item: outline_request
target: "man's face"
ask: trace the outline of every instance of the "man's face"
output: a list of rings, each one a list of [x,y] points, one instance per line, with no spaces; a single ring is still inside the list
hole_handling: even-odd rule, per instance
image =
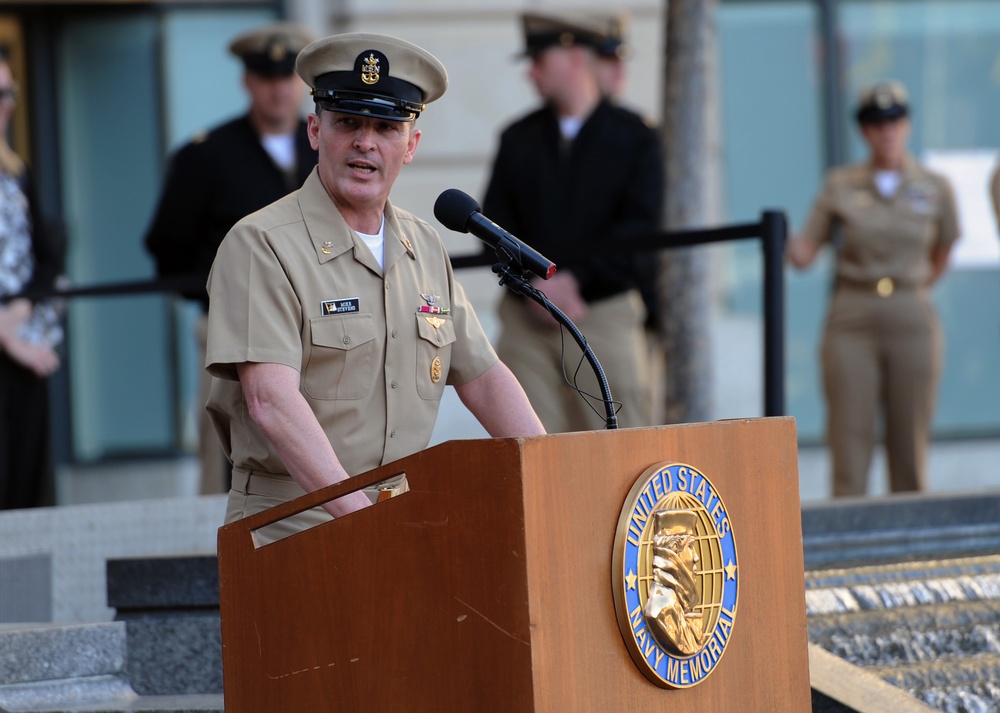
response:
[[[298,117],[299,110],[305,86],[301,79],[296,75],[268,77],[247,71],[244,75],[244,83],[250,97],[251,112],[267,126],[282,128]]]
[[[401,122],[372,117],[366,117],[323,110],[308,117],[308,132],[312,147],[318,151],[318,174],[327,191],[341,210],[361,211],[374,209],[382,210],[394,183],[403,165],[412,162],[421,134],[419,130],[414,129],[411,122]]]
[[[581,50],[575,47],[568,47],[554,46],[544,50],[532,59],[528,72],[528,76],[535,85],[540,97],[547,100],[557,100],[561,93],[567,85],[574,82],[580,60],[579,54]]]

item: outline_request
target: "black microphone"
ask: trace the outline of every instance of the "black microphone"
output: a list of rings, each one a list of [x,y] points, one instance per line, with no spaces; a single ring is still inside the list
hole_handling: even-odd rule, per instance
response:
[[[437,220],[450,230],[465,233],[471,233],[496,250],[498,254],[504,253],[521,267],[547,280],[556,272],[556,265],[551,261],[483,215],[480,206],[476,200],[467,194],[457,189],[447,189],[439,195],[434,206],[434,214]]]

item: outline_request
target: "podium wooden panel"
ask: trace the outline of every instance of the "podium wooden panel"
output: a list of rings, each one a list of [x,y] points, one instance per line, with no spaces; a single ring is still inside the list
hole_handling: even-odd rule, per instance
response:
[[[533,438],[449,442],[219,529],[219,558],[226,713],[315,713],[319,711],[439,712],[488,711],[521,712],[659,710],[710,711],[809,711],[810,699],[795,425],[792,418],[766,418],[651,428],[564,434]],[[613,547],[620,511],[632,485],[649,466],[664,462],[686,462],[706,474],[722,495],[736,539],[740,569],[738,611],[727,649],[712,675],[693,688],[663,689],[650,682],[630,658],[616,620],[611,580]],[[408,474],[411,492],[264,547],[255,547],[252,531],[269,522],[401,472]]]

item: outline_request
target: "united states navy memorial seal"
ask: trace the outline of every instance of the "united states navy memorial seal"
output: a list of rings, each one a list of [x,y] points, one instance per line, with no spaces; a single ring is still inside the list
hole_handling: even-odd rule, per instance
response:
[[[612,578],[616,614],[625,643],[636,665],[653,682],[665,688],[688,688],[700,683],[718,666],[731,636],[737,611],[738,591],[738,560],[729,515],[718,491],[705,475],[689,465],[660,463],[647,469],[634,484],[624,504],[616,531]]]

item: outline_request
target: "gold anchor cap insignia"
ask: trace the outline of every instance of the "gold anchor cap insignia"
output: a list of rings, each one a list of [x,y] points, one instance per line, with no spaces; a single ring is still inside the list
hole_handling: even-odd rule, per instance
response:
[[[274,62],[279,62],[285,59],[288,53],[286,46],[275,39],[269,47],[268,52],[269,58]]]
[[[361,77],[362,81],[366,84],[371,85],[378,83],[380,76],[379,58],[376,57],[373,52],[369,52],[368,57],[364,58],[362,62]]]
[[[332,241],[327,241],[322,244],[321,251],[325,254],[331,254],[332,250]]]

